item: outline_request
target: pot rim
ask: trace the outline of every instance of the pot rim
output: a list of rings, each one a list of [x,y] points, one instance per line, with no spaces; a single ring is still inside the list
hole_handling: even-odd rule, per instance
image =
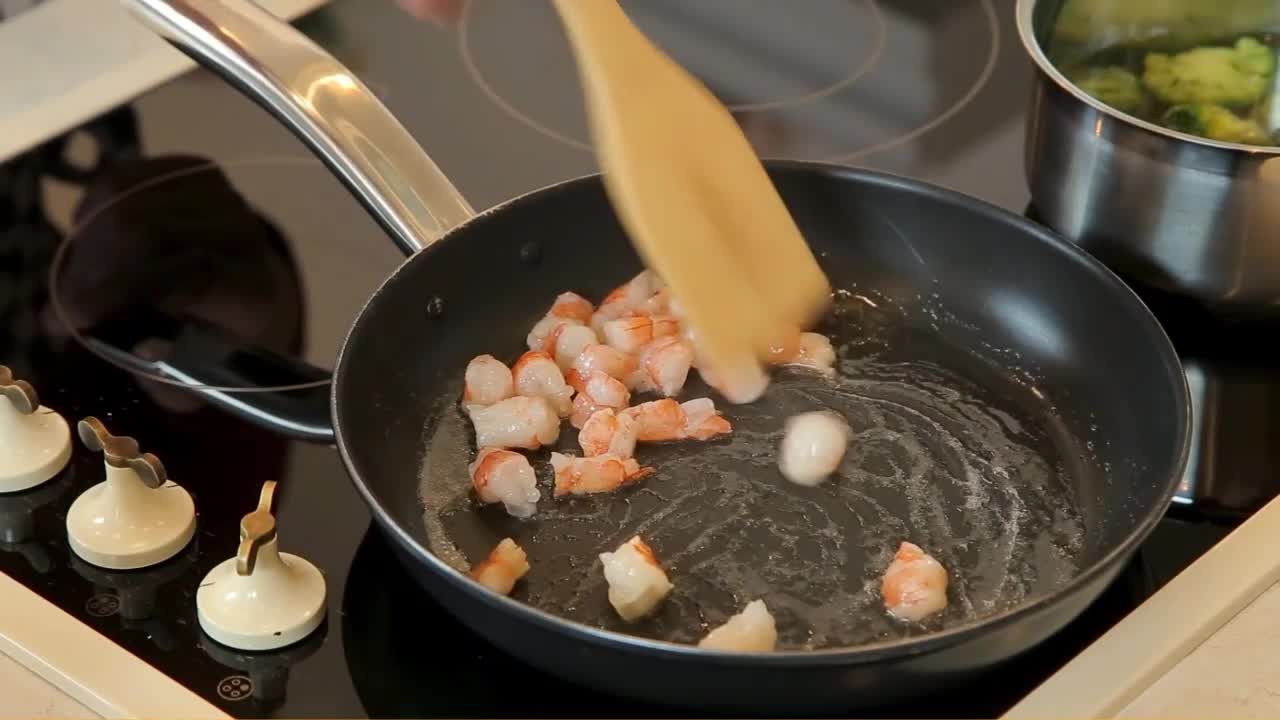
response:
[[[1214,140],[1170,129],[1117,110],[1097,100],[1080,89],[1063,75],[1047,57],[1036,36],[1033,20],[1035,7],[1043,0],[1015,0],[1015,19],[1017,31],[1024,49],[1042,73],[1050,79],[1064,91],[1095,110],[1125,123],[1165,137],[1224,152],[1271,156],[1280,155],[1280,147],[1260,146]]]

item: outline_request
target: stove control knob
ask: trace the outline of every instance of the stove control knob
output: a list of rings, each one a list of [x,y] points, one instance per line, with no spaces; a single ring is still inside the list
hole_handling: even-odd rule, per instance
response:
[[[315,566],[301,557],[279,551],[276,522],[272,510],[276,482],[270,481],[263,485],[257,509],[243,517],[240,526],[240,543],[236,557],[227,560],[212,569],[201,582],[196,595],[199,622],[205,633],[218,643],[241,650],[252,651],[272,650],[290,645],[305,638],[320,626],[325,613],[326,599],[325,579]]]
[[[104,481],[87,489],[71,504],[66,521],[70,547],[79,557],[92,565],[115,570],[130,570],[151,566],[172,558],[188,545],[195,532],[195,504],[187,491],[167,478],[164,467],[155,455],[141,452],[134,438],[112,435],[97,418],[87,417],[78,424],[79,437],[89,449],[104,453],[106,477]]]
[[[71,438],[68,424],[58,413],[40,405],[36,391],[27,381],[16,379],[8,367],[0,365],[0,431],[0,493],[12,493],[29,489],[50,480],[64,469],[71,456]]]

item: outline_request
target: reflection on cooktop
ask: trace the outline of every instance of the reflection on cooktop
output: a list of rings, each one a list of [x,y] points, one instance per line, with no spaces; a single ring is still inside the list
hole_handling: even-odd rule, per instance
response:
[[[44,575],[52,570],[55,562],[51,554],[53,547],[37,535],[36,514],[40,509],[58,501],[72,485],[73,474],[65,471],[57,477],[43,484],[22,492],[0,495],[0,553],[14,553],[24,558],[34,572]]]

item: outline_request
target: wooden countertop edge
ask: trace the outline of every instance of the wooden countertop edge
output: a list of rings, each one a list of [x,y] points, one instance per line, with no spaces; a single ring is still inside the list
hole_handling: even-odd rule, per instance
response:
[[[231,717],[177,682],[6,575],[0,572],[0,652],[4,653],[92,711],[108,718],[183,718],[191,720],[215,719],[222,720]]]
[[[1043,720],[1054,718],[1107,718],[1117,716],[1143,692],[1280,579],[1280,562],[1268,550],[1280,544],[1280,498],[1275,498],[1007,712],[1003,717]]]

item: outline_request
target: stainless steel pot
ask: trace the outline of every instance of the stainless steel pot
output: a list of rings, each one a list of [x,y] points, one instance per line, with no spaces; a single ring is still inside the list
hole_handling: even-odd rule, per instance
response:
[[[1051,63],[1044,48],[1063,8],[1060,0],[1016,0],[1016,23],[1023,45],[1037,66],[1028,118],[1025,164],[1033,205],[1039,219],[1141,285],[1185,296],[1228,311],[1280,313],[1280,150],[1213,141],[1169,130],[1107,107],[1077,88]],[[1137,5],[1158,6],[1188,24],[1181,31],[1195,30],[1201,19],[1187,18],[1187,13],[1219,12],[1216,30],[1258,31],[1260,27],[1243,28],[1227,26],[1273,20],[1228,12],[1225,7],[1241,0],[1167,0],[1138,3],[1134,0],[1090,0],[1088,22],[1096,24],[1095,42],[1115,41],[1115,33],[1137,33],[1135,25],[1120,17],[1107,29],[1097,12],[1113,8],[1119,16]],[[1170,27],[1151,26],[1152,34],[1169,33]]]

